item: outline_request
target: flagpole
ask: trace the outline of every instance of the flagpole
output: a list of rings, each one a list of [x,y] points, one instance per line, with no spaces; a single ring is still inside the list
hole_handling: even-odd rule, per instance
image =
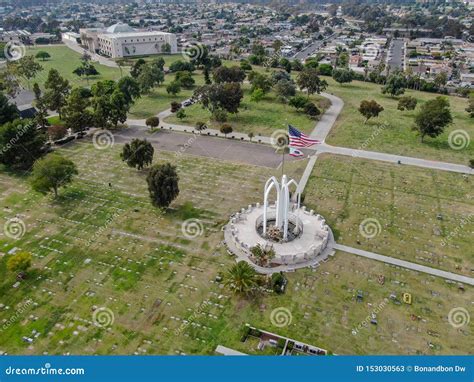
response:
[[[285,149],[287,148],[283,147],[282,154],[282,178],[284,174],[284,161]]]

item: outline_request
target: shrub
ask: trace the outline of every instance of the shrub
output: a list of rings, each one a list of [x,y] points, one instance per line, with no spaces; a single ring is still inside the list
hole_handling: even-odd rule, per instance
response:
[[[217,109],[212,114],[214,120],[218,122],[226,122],[227,120],[227,113],[225,110]]]
[[[171,101],[171,112],[174,113],[178,111],[182,106],[180,102],[173,101],[172,103]]]
[[[231,125],[227,124],[223,124],[220,128],[220,132],[226,136],[231,133],[232,133],[233,130]]]
[[[149,126],[151,128],[155,128],[159,126],[160,121],[158,117],[154,116],[146,119],[145,124],[146,122],[146,126]]]
[[[309,116],[312,118],[316,118],[317,116],[321,114],[321,112],[316,105],[312,102],[307,102],[305,106],[304,107],[304,112]]]

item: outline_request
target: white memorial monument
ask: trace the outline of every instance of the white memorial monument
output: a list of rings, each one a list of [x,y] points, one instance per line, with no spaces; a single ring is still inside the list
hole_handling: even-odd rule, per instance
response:
[[[265,273],[277,272],[286,268],[296,268],[314,265],[334,252],[332,246],[334,239],[331,231],[324,218],[312,210],[308,211],[301,203],[301,196],[298,192],[298,182],[283,175],[280,182],[276,177],[269,178],[265,184],[263,195],[263,207],[258,203],[251,205],[232,215],[231,220],[225,230],[225,239],[229,250],[235,254],[239,260],[245,260],[251,263],[258,271],[263,271],[262,266],[254,263],[251,248],[257,246],[274,251],[275,255],[265,269]],[[291,188],[295,190],[292,197]]]

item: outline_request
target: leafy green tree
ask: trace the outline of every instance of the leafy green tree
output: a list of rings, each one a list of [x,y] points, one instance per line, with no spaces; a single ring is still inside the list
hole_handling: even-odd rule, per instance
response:
[[[337,82],[341,84],[345,83],[349,83],[352,82],[353,78],[353,74],[351,70],[345,69],[334,69],[332,75],[333,79]]]
[[[31,178],[31,185],[34,190],[43,194],[46,194],[52,191],[54,192],[54,196],[58,197],[58,188],[63,187],[72,182],[74,175],[79,174],[75,164],[71,160],[67,159],[56,153],[52,153],[36,161],[33,167]]]
[[[176,113],[176,117],[180,120],[181,120],[185,119],[187,115],[186,114],[185,110],[182,108]]]
[[[362,100],[364,101],[361,101],[358,111],[367,119],[365,119],[364,124],[371,118],[376,117],[384,110],[384,108],[374,100]]]
[[[164,164],[158,164],[151,167],[147,177],[148,188],[152,204],[157,207],[163,208],[168,207],[173,200],[179,195],[179,189],[178,185],[179,177],[176,171],[176,167],[168,163]]]
[[[257,103],[262,100],[265,95],[264,91],[263,90],[259,88],[255,88],[252,92],[251,94],[251,98],[250,98],[252,102],[257,102]]]
[[[405,77],[401,74],[400,73],[396,73],[389,76],[385,85],[383,86],[382,91],[383,94],[388,94],[392,96],[393,97],[398,96],[404,94],[406,85],[406,81]]]
[[[227,124],[223,124],[220,128],[220,132],[225,135],[226,138],[227,136],[227,135],[232,133],[233,131],[233,129],[231,125]]]
[[[24,251],[19,251],[9,257],[7,261],[7,268],[10,272],[19,273],[25,273],[31,267],[32,261],[32,257],[31,253]]]
[[[65,127],[70,129],[75,132],[83,131],[86,127],[90,127],[93,123],[93,116],[89,108],[91,103],[89,98],[84,97],[84,90],[81,88],[74,88],[68,96],[66,100],[66,104],[63,108],[63,119]]]
[[[191,89],[195,86],[195,81],[190,72],[186,71],[180,71],[175,73],[175,81],[179,83],[181,87],[185,88],[186,89]]]
[[[252,70],[252,66],[251,65],[247,60],[242,60],[240,63],[240,68],[245,71],[250,71]]]
[[[326,89],[328,85],[326,81],[320,79],[318,69],[312,68],[306,68],[300,72],[297,78],[297,82],[298,86],[302,89],[306,89],[307,95],[309,99],[309,94],[320,93]]]
[[[118,81],[117,85],[118,87],[125,97],[127,103],[132,106],[136,99],[140,98],[140,86],[137,80],[129,76],[125,76]]]
[[[229,82],[235,82],[242,83],[246,76],[245,71],[241,68],[237,66],[228,67],[224,66],[221,66],[214,69],[212,73],[214,82],[218,83]]]
[[[46,142],[46,136],[42,131],[37,129],[36,124],[29,120],[23,120],[17,119],[0,126],[0,146],[3,150],[0,150],[0,162],[6,166],[15,169],[29,169],[35,160],[44,154],[44,145]]]
[[[37,112],[34,117],[34,122],[44,130],[49,124],[48,119],[47,120],[49,114],[47,105],[43,96],[42,97],[42,92],[38,84],[34,83],[33,87],[33,91],[35,95],[35,100],[34,104]]]
[[[123,93],[115,82],[110,80],[106,80],[98,82],[92,86],[92,98],[91,103],[93,110],[94,125],[100,127],[107,127],[111,125],[117,126],[119,122],[122,123],[126,121],[130,105],[127,101],[127,97]]]
[[[249,73],[248,78],[252,86],[251,87],[251,91],[252,91],[258,88],[262,90],[265,94],[269,92],[270,91],[272,86],[272,82],[269,76],[258,72],[253,71]]]
[[[285,99],[292,97],[296,95],[296,87],[293,81],[288,80],[284,79],[281,79],[275,84],[274,89],[277,95]]]
[[[304,108],[305,113],[311,118],[315,119],[317,116],[321,114],[321,112],[317,106],[312,102],[307,102]]]
[[[40,64],[36,62],[35,57],[29,55],[23,57],[17,61],[13,65],[13,71],[14,75],[24,78],[29,85],[29,81],[36,76],[39,72],[43,70],[43,68]]]
[[[148,126],[152,129],[157,128],[159,125],[160,121],[158,117],[154,116],[147,118],[145,122],[147,126]]]
[[[175,96],[181,92],[181,85],[179,81],[173,81],[167,85],[166,89],[167,93],[172,95]]]
[[[243,92],[239,83],[224,83],[222,84],[217,84],[205,85],[198,88],[194,93],[197,99],[199,99],[204,108],[208,109],[213,114],[218,109],[223,110],[229,113],[237,113],[240,106],[240,103],[243,97]]]
[[[144,59],[140,58],[133,64],[130,70],[130,74],[132,78],[137,79],[141,72],[142,68],[142,67],[146,65],[146,61]]]
[[[12,98],[15,98],[20,90],[20,85],[18,79],[14,73],[14,66],[8,61],[6,70],[0,71],[0,92],[4,93],[3,92]]]
[[[446,126],[452,123],[452,117],[448,100],[444,97],[437,97],[424,103],[415,117],[415,124],[414,128],[420,135],[422,143],[425,136],[428,136],[434,138],[443,133]]]
[[[308,99],[305,97],[301,95],[299,95],[292,97],[289,101],[289,105],[297,109],[297,110],[304,109],[304,108],[308,102]]]
[[[16,105],[12,103],[10,103],[8,99],[4,94],[0,92],[0,125],[2,125],[8,122],[10,122],[14,120],[19,117],[19,111]]]
[[[257,274],[255,270],[248,263],[244,261],[240,261],[231,267],[227,272],[224,279],[224,284],[232,290],[237,293],[245,294],[247,295],[254,291],[257,285]]]
[[[89,62],[82,62],[81,66],[80,66],[73,70],[73,73],[80,77],[84,76],[88,83],[90,75],[91,76],[96,76],[100,74],[93,64]]]
[[[439,72],[435,77],[433,81],[435,85],[439,88],[442,88],[446,86],[448,79],[447,73],[445,72]]]
[[[35,57],[38,59],[41,59],[42,61],[46,61],[47,59],[51,57],[49,53],[45,51],[38,51]]]
[[[129,167],[137,168],[138,170],[142,170],[146,166],[150,165],[153,161],[154,149],[151,143],[146,140],[134,139],[130,143],[126,143],[123,148],[121,155],[122,160],[126,162]]]
[[[44,96],[45,102],[49,109],[53,110],[58,112],[60,119],[62,119],[62,109],[66,103],[66,99],[70,91],[69,81],[60,76],[59,72],[55,69],[50,69],[47,79],[44,86],[46,90]]]
[[[193,72],[195,69],[195,67],[193,63],[189,62],[181,61],[182,60],[178,60],[174,62],[169,66],[169,70],[172,72],[185,71]]]
[[[404,96],[399,99],[397,109],[402,111],[407,110],[413,110],[416,108],[417,104],[417,99],[411,96]]]
[[[156,65],[147,64],[142,67],[137,79],[138,85],[139,83],[141,93],[147,93],[154,87],[164,82],[164,72],[159,69]]]

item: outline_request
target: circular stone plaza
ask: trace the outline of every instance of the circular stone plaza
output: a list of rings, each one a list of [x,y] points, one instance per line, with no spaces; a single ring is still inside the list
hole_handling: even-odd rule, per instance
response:
[[[268,274],[283,271],[289,271],[299,268],[310,266],[316,266],[322,261],[326,261],[329,256],[334,254],[333,246],[334,238],[331,230],[322,216],[300,205],[300,193],[295,193],[291,199],[290,187],[298,187],[297,183],[283,175],[280,182],[273,176],[265,183],[263,204],[257,203],[244,208],[232,215],[230,221],[225,228],[225,241],[229,250],[237,257],[237,261],[244,260],[253,266],[258,272]],[[272,253],[271,259],[263,264],[255,255],[256,246],[264,253]],[[270,194],[273,190],[276,195],[276,201],[270,204]]]

